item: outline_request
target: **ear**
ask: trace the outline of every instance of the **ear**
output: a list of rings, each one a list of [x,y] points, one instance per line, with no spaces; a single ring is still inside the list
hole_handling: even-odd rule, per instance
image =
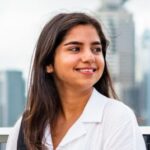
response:
[[[46,72],[48,73],[52,73],[53,71],[53,67],[50,63],[50,65],[46,66]]]

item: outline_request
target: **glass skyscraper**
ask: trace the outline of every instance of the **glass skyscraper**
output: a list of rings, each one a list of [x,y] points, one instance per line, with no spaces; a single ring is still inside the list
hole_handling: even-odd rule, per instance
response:
[[[22,76],[22,72],[18,71],[15,71],[12,70],[8,71],[1,71],[0,74],[0,126],[13,126],[14,124],[21,114],[23,112],[25,104],[25,82]]]

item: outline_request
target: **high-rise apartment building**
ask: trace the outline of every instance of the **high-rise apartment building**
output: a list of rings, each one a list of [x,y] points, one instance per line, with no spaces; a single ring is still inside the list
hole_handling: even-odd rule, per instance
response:
[[[25,101],[25,84],[24,80],[22,76],[22,72],[18,71],[1,71],[0,74],[0,126],[13,126],[19,116],[20,116],[24,109]]]
[[[115,84],[116,89],[119,96],[124,102],[130,106],[132,102],[133,104],[133,95],[135,94],[132,94],[135,88],[135,34],[134,23],[133,19],[132,14],[128,12],[124,7],[123,9],[123,4],[126,0],[113,0],[115,1],[107,0],[102,0],[102,5],[97,15],[100,19],[103,25],[104,30],[110,42],[109,49],[108,47],[107,54],[107,58],[108,66],[109,66],[112,78]],[[137,105],[133,105],[131,106],[135,106]]]
[[[146,72],[150,72],[150,66],[149,68],[150,60],[150,29],[148,30],[147,28],[143,33],[141,39],[142,43],[141,41],[141,46],[140,53],[139,53],[143,66],[142,70],[144,70],[141,72],[145,73]]]
[[[150,66],[149,68],[150,60],[150,30],[145,30],[142,36],[142,40],[141,38],[142,43],[141,46],[142,44],[140,51],[139,55],[140,55],[142,66],[142,72],[143,76],[141,77],[143,77],[142,82],[143,80],[142,85],[141,91],[142,95],[142,103],[144,104],[143,111],[143,115],[145,118],[145,125],[150,125],[150,117],[149,119],[150,113]]]
[[[111,71],[112,75],[114,81],[122,84],[124,88],[130,87],[130,86],[134,84],[135,80],[135,38],[134,24],[132,14],[131,14],[126,10],[122,7],[123,0],[118,0],[114,1],[106,0],[102,6],[99,13],[101,21],[102,21],[104,25],[104,29],[106,29],[106,34],[110,41],[110,45],[108,51],[108,55],[107,59],[110,66]]]

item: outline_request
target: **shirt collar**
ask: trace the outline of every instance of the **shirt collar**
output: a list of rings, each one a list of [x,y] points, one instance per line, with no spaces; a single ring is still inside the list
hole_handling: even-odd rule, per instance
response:
[[[104,111],[104,109],[105,107],[108,102],[108,98],[99,93],[96,89],[95,90],[94,88],[91,96],[85,107],[83,112],[81,116],[81,120],[84,122],[102,122]]]
[[[86,134],[86,129],[84,125],[84,123],[98,123],[102,122],[104,111],[104,109],[106,105],[108,102],[108,98],[104,96],[94,89],[93,90],[92,94],[87,103],[83,111],[83,112],[80,117],[70,129],[69,129],[67,133],[62,140],[59,145],[59,147],[63,146],[73,140],[80,137],[85,134]],[[45,143],[45,146],[49,147],[51,149],[53,148],[51,135],[50,133],[50,129],[49,125],[48,125],[45,130],[45,135],[44,133],[43,141],[41,142]]]

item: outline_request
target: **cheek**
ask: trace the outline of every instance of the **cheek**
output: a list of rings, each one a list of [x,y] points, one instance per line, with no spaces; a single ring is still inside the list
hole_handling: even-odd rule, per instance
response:
[[[57,57],[56,56],[55,63],[54,65],[56,70],[62,68],[60,69],[64,69],[64,70],[70,67],[75,67],[75,66],[77,63],[79,59],[77,56],[69,55],[62,55]]]
[[[71,55],[70,57],[70,55],[66,57],[64,61],[64,63],[68,64],[73,65],[78,62],[79,58],[80,57],[78,57],[74,55],[75,56]]]
[[[100,70],[104,70],[105,65],[105,61],[102,55],[100,58],[97,58],[97,63],[98,63],[100,68],[102,69]]]

